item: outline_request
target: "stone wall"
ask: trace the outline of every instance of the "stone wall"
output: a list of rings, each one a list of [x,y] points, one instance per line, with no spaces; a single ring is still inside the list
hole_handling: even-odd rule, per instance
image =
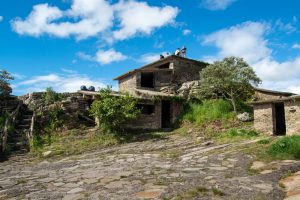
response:
[[[138,75],[134,74],[129,76],[123,79],[119,80],[119,91],[122,92],[127,92],[131,93],[133,92],[132,90],[136,88],[137,88],[137,76]]]
[[[177,60],[175,61],[174,62],[174,73],[173,82],[178,84],[179,85],[184,84],[182,83],[191,81],[198,80],[200,79],[200,71],[207,66],[203,62],[203,64],[196,62],[194,62]]]
[[[255,100],[263,101],[264,100],[270,100],[281,99],[283,96],[280,94],[273,94],[258,92],[260,91],[255,91],[255,92],[254,96]]]
[[[300,134],[300,101],[290,101],[288,102],[284,102],[285,108],[286,130],[287,134],[287,135],[298,134]]]
[[[272,103],[268,103],[270,104],[264,104],[254,105],[254,128],[258,131],[269,135],[273,135],[273,117],[272,119],[273,114],[272,113],[273,107]]]
[[[155,112],[149,115],[145,114],[140,114],[138,118],[137,119],[130,122],[125,125],[127,127],[125,128],[140,129],[150,129],[154,130],[162,128],[161,127],[161,106],[160,102],[158,103],[151,103],[153,104],[148,103],[148,104],[153,105],[155,105],[154,111]]]

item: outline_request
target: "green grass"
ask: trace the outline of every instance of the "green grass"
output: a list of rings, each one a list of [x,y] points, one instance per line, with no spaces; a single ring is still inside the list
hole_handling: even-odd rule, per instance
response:
[[[206,100],[201,103],[189,103],[185,112],[182,117],[183,121],[187,121],[195,123],[199,125],[202,125],[208,122],[218,121],[219,120],[223,121],[227,121],[234,118],[235,114],[234,113],[231,105],[230,102],[220,99],[216,100]]]
[[[300,160],[300,136],[296,135],[292,136],[286,136],[277,140],[270,145],[267,151],[270,156],[274,159],[291,159]]]
[[[59,133],[54,133],[41,136],[36,135],[31,145],[31,155],[39,157],[42,157],[43,152],[52,151],[51,155],[48,157],[57,156],[61,156],[79,154],[88,151],[90,151],[106,147],[124,143],[128,143],[137,141],[141,141],[162,138],[165,136],[163,134],[154,132],[155,133],[144,133],[146,134],[130,133],[116,134],[102,133],[98,131],[91,131],[84,129],[74,129],[65,132]]]

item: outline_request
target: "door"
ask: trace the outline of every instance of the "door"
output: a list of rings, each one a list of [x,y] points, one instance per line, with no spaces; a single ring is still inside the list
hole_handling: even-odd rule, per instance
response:
[[[170,128],[171,126],[171,106],[170,108],[171,104],[170,101],[162,100],[161,118],[161,122],[162,128]]]
[[[284,108],[284,103],[275,103],[274,106],[273,118],[274,134],[277,135],[285,135],[286,133],[285,113]]]

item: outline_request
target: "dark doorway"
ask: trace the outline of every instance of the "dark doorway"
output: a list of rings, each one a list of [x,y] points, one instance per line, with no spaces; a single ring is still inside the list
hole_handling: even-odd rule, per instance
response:
[[[171,106],[170,108],[171,104],[170,101],[163,100],[161,104],[162,105],[161,112],[162,112],[161,115],[161,122],[162,128],[170,128],[171,126]]]
[[[275,135],[285,135],[286,133],[285,113],[284,108],[284,103],[278,103],[274,104],[273,118],[274,132]]]
[[[141,73],[141,87],[152,88],[154,88],[154,74],[150,72],[151,73]]]

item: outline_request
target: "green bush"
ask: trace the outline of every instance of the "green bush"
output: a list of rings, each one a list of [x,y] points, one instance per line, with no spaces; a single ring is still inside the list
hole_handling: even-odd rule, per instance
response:
[[[43,99],[45,104],[48,105],[52,104],[60,100],[61,100],[61,95],[57,93],[50,87],[48,87],[47,89],[46,87],[46,91],[43,95]]]
[[[183,116],[183,120],[198,123],[196,124],[201,125],[205,123],[214,121],[219,120],[226,120],[233,119],[235,115],[233,111],[233,109],[231,103],[227,101],[220,99],[216,99],[218,100],[206,100],[201,103],[189,103],[187,107],[186,111]]]
[[[271,144],[268,150],[268,154],[271,156],[276,159],[300,159],[300,136],[296,135],[292,136],[286,136],[282,138],[279,139]]]
[[[122,130],[122,125],[127,122],[136,118],[140,112],[136,105],[138,100],[128,94],[123,95],[119,96],[113,96],[112,91],[110,87],[105,89],[101,89],[99,93],[99,100],[94,101],[91,106],[90,112],[93,116],[99,120],[100,128],[105,132],[109,132],[116,133]]]

